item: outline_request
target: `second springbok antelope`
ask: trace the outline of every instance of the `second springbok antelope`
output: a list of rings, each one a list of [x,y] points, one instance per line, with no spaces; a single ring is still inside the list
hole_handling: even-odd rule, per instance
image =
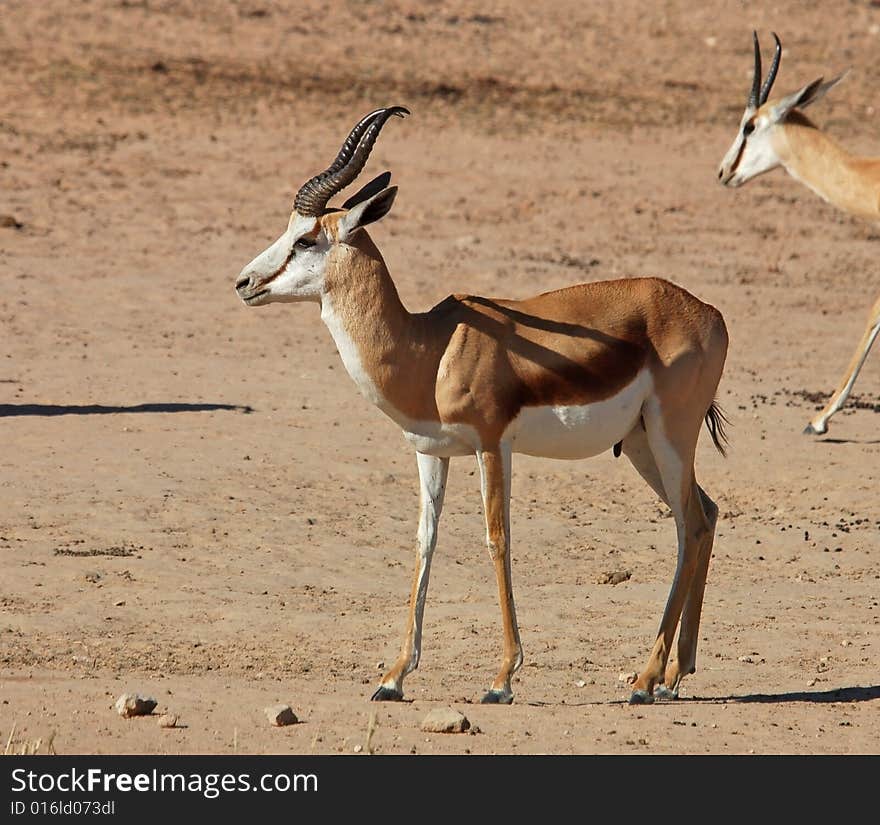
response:
[[[827,81],[821,77],[782,99],[768,100],[780,64],[781,44],[775,33],[775,54],[767,78],[761,83],[761,55],[757,34],[753,32],[754,44],[754,76],[746,107],[736,137],[721,163],[717,176],[723,185],[736,188],[763,173],[781,166],[793,177],[825,200],[854,215],[880,221],[880,158],[869,158],[852,155],[804,115],[801,110],[819,99],[842,79],[844,74]],[[829,420],[845,403],[880,329],[880,296],[871,308],[863,335],[842,378],[825,407],[812,419],[804,430],[805,434],[822,434],[827,432]]]
[[[657,637],[646,665],[633,686],[632,703],[677,696],[681,677],[694,671],[702,601],[718,511],[695,479],[694,460],[698,437],[704,418],[716,446],[723,451],[724,419],[714,400],[729,342],[721,313],[670,282],[649,278],[581,284],[517,301],[459,294],[446,298],[428,312],[410,313],[402,303],[380,253],[363,228],[387,214],[397,193],[385,172],[336,209],[327,209],[327,201],[358,176],[384,123],[392,116],[409,113],[400,106],[370,112],[353,128],[332,165],[300,188],[286,232],[244,268],[236,281],[237,294],[249,307],[284,301],[316,301],[346,369],[364,396],[398,424],[416,452],[420,483],[420,509],[415,570],[405,634],[399,658],[383,677],[373,700],[401,700],[404,678],[419,665],[423,612],[451,456],[475,455],[479,467],[489,554],[495,568],[503,629],[503,658],[499,672],[482,702],[511,703],[511,678],[523,661],[511,582],[510,529],[511,456],[514,452],[565,459],[582,459],[610,449],[623,453],[674,514],[678,540],[677,566]],[[668,659],[680,619],[677,660]]]

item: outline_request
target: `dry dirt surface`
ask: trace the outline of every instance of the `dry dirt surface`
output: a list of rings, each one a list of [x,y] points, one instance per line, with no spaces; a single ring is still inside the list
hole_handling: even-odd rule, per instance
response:
[[[278,2],[274,0],[4,0],[0,17],[0,430],[0,747],[69,753],[866,754],[880,742],[880,498],[880,359],[869,360],[850,403],[821,438],[800,432],[841,376],[878,289],[877,228],[839,213],[778,170],[734,192],[718,186],[715,170],[738,125],[751,77],[751,30],[779,33],[786,48],[777,87],[781,93],[852,66],[853,72],[810,113],[848,147],[880,154],[880,3],[665,2]],[[416,459],[395,425],[358,395],[313,304],[246,309],[232,289],[240,268],[284,230],[296,187],[328,164],[353,121],[379,105],[406,104],[413,114],[386,126],[364,175],[391,169],[401,190],[391,215],[371,230],[409,309],[426,310],[453,292],[520,298],[575,282],[644,275],[668,277],[723,311],[732,339],[718,398],[731,419],[729,458],[717,455],[704,431],[697,454],[698,478],[722,511],[706,593],[697,666],[677,701],[630,707],[626,674],[642,668],[656,633],[677,560],[672,518],[623,457],[567,462],[515,457],[513,487],[513,578],[525,655],[509,708],[478,704],[501,662],[501,629],[474,459],[454,460],[426,610],[423,656],[402,703],[369,703],[384,664],[394,661],[404,629],[418,509]],[[450,705],[468,716],[467,734],[425,733],[418,726],[431,709]],[[112,706],[123,692],[151,695],[159,703],[152,717],[122,719]],[[262,709],[289,703],[300,723],[273,728]],[[154,718],[167,711],[179,716],[178,726],[161,729]]]

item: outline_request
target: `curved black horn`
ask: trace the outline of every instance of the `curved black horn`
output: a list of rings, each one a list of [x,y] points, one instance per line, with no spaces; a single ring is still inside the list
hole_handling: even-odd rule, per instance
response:
[[[376,110],[362,118],[354,127],[330,167],[304,184],[296,195],[294,206],[295,211],[303,216],[318,217],[323,213],[329,199],[353,181],[363,168],[381,129],[389,118],[396,115],[402,117],[410,113],[405,107],[395,106]]]
[[[767,101],[778,71],[780,60],[782,47],[779,39],[775,32],[772,33],[776,43],[774,57],[768,74],[761,88],[759,99],[759,105],[763,105]]]
[[[759,100],[761,84],[761,59],[760,48],[757,33],[753,30],[754,50],[754,75],[751,89],[749,95],[747,104],[748,108],[756,108],[760,105]]]

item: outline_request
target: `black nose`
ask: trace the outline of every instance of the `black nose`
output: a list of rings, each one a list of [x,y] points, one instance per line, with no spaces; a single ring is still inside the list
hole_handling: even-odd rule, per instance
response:
[[[235,288],[239,291],[249,285],[251,280],[249,276],[242,275],[238,279],[235,284]]]

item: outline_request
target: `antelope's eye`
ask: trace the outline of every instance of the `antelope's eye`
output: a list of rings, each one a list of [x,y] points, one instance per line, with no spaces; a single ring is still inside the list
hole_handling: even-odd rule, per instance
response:
[[[744,136],[748,136],[755,131],[755,125],[753,121],[749,121],[744,125],[742,130]]]
[[[317,242],[315,240],[307,237],[301,237],[295,242],[294,246],[299,249],[307,249],[314,246]]]

